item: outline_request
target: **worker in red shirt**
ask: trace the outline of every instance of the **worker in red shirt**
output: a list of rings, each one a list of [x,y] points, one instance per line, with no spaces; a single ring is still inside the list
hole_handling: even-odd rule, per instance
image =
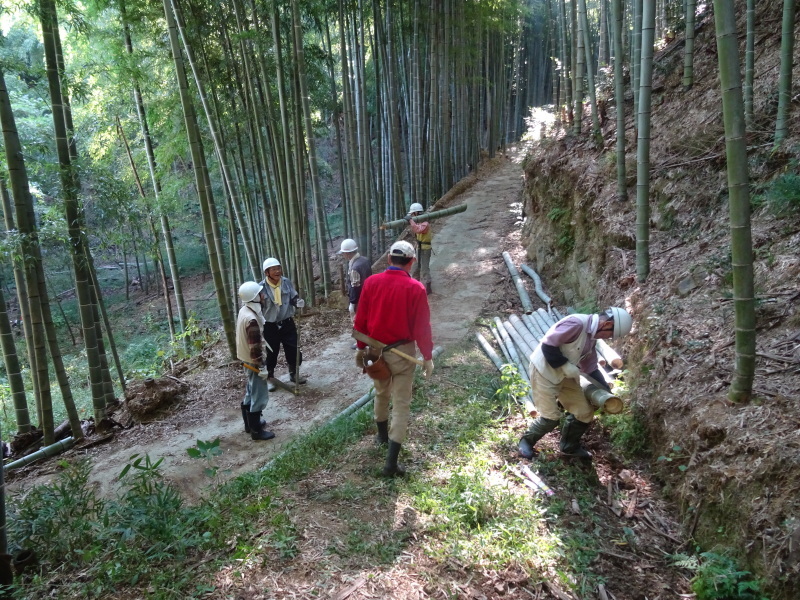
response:
[[[416,355],[415,342],[424,360],[424,377],[429,377],[433,371],[430,311],[424,285],[409,275],[416,258],[414,247],[406,241],[398,241],[391,246],[388,255],[388,267],[384,272],[370,277],[364,281],[354,324],[356,330],[386,345],[394,345],[399,350],[411,356]],[[380,444],[388,444],[387,456],[382,475],[391,477],[404,475],[405,469],[397,462],[401,446],[406,438],[410,412],[415,363],[391,352],[382,354],[392,374],[387,380],[374,380],[375,390],[374,412],[378,431],[377,439]],[[366,344],[358,340],[356,363],[360,368],[364,363]],[[389,410],[390,400],[392,405],[392,422],[389,428]]]

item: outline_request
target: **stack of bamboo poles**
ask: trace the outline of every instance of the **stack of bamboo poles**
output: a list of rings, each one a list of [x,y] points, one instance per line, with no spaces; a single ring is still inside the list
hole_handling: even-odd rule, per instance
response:
[[[543,291],[540,278],[535,271],[526,265],[522,265],[522,270],[534,280],[536,293],[547,306],[548,311],[541,308],[534,310],[529,296],[522,280],[508,253],[504,251],[503,256],[520,297],[524,314],[511,314],[505,322],[496,316],[490,327],[493,338],[502,355],[498,354],[493,345],[480,332],[476,333],[478,341],[486,354],[500,371],[506,363],[515,365],[520,375],[526,382],[530,383],[531,371],[530,361],[534,351],[547,330],[565,315],[552,306],[550,298]],[[591,378],[582,374],[580,383],[586,398],[594,406],[612,414],[620,413],[624,407],[620,398],[609,392]],[[619,355],[607,344],[602,340],[598,340],[596,347],[599,369],[609,384],[612,379],[604,368],[621,369],[624,363]],[[523,398],[519,399],[527,416],[534,417],[536,412],[530,392]]]

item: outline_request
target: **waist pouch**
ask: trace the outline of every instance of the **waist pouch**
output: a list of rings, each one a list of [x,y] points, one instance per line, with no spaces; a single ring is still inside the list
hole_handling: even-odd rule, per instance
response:
[[[409,343],[409,340],[402,340],[386,346],[382,349],[378,350],[370,347],[365,354],[364,360],[363,373],[365,373],[374,380],[386,380],[393,376],[388,364],[383,357],[383,353],[393,348]]]

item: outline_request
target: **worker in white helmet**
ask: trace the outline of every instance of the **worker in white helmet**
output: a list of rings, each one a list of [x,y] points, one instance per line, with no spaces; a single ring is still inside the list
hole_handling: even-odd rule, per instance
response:
[[[413,203],[409,209],[409,213],[405,218],[408,223],[411,230],[415,235],[417,243],[417,261],[413,270],[412,275],[424,284],[427,294],[432,294],[430,268],[430,261],[432,249],[432,231],[429,222],[425,221],[421,222],[417,222],[424,209],[420,203]]]
[[[585,397],[580,384],[580,373],[588,374],[604,387],[608,387],[598,368],[595,344],[598,339],[620,338],[628,334],[633,326],[631,316],[625,309],[613,307],[599,314],[572,314],[560,320],[548,329],[533,353],[530,363],[531,385],[534,404],[539,414],[519,442],[519,454],[526,458],[532,458],[536,453],[534,446],[543,436],[557,427],[561,417],[560,404],[568,413],[561,431],[560,449],[563,456],[590,459],[591,455],[580,443],[581,438],[589,428],[594,417],[594,408]]]
[[[298,337],[296,325],[293,318],[297,308],[304,308],[304,302],[290,280],[284,276],[280,262],[272,257],[265,260],[262,267],[266,278],[261,283],[264,287],[266,298],[263,314],[265,321],[263,328],[263,335],[267,344],[266,367],[269,378],[273,378],[280,348],[282,344],[292,383],[305,384],[307,380],[299,374],[299,370],[302,360],[302,354],[298,349]],[[275,391],[276,387],[270,382],[268,391]]]
[[[265,363],[266,357],[262,332],[264,320],[262,312],[266,299],[263,284],[250,281],[242,284],[239,289],[239,296],[242,302],[238,315],[236,327],[236,340],[237,356],[246,367],[247,376],[246,393],[241,405],[241,409],[246,434],[250,433],[253,440],[268,440],[275,437],[274,433],[264,429],[265,423],[261,418],[269,400],[268,391],[268,383],[259,374]]]
[[[348,268],[346,278],[346,284],[349,301],[349,310],[352,321],[354,320],[363,284],[366,279],[372,275],[372,270],[368,259],[359,253],[357,243],[352,239],[344,239],[341,244],[339,253],[348,261]]]

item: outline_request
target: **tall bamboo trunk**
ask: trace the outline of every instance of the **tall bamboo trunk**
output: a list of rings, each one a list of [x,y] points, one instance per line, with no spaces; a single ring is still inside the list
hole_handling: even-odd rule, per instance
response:
[[[745,402],[751,397],[755,370],[756,331],[751,224],[746,133],[734,4],[733,0],[714,0],[714,10],[726,143],[727,172],[729,196],[729,213],[731,232],[731,256],[733,279],[733,294],[735,317],[735,348],[736,356],[735,373],[728,392],[729,400],[736,402]]]
[[[651,99],[655,9],[654,0],[644,0],[642,18],[641,45],[641,56],[638,122],[637,157],[637,213],[636,268],[638,281],[642,282],[646,280],[650,271],[649,240],[649,227],[650,209],[649,205],[650,135],[650,117]]]
[[[626,152],[624,88],[622,35],[623,17],[622,0],[612,0],[613,24],[614,63],[615,101],[616,113],[616,156],[617,178],[617,199],[623,201],[628,200],[625,158]]]

